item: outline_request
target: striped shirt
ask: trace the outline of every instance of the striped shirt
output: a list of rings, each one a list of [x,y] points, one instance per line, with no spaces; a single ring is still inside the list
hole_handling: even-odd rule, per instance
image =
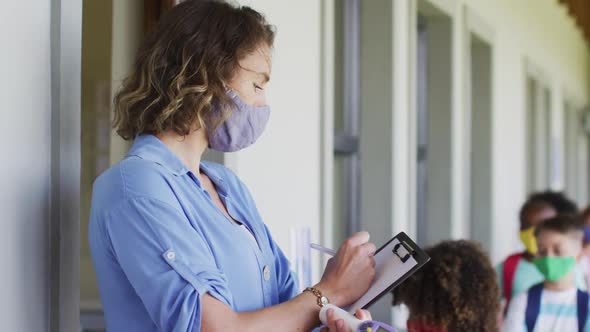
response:
[[[541,305],[534,332],[578,332],[577,303],[577,289],[573,288],[565,291],[553,291],[544,289],[541,296]],[[525,315],[527,304],[528,292],[517,295],[512,299],[503,327],[502,332],[527,332]],[[590,324],[587,317],[587,322],[585,326],[585,332],[590,332]]]

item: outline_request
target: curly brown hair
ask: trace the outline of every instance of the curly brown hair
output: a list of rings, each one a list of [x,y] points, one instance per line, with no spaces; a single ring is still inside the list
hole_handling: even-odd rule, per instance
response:
[[[169,129],[180,135],[187,135],[198,125],[197,129],[211,124],[209,120],[215,119],[213,126],[219,125],[228,114],[222,117],[211,112],[211,105],[218,103],[224,109],[228,109],[232,102],[226,92],[227,83],[235,74],[239,66],[239,61],[262,45],[272,47],[274,40],[274,28],[267,23],[263,15],[246,6],[235,6],[220,0],[186,0],[168,11],[153,30],[147,36],[138,53],[132,74],[123,83],[114,100],[114,108],[115,116],[113,125],[121,137],[128,140],[145,133],[157,135]]]
[[[394,297],[394,305],[403,304],[407,305],[410,311],[411,319],[419,320],[432,325],[445,327],[447,331],[459,332],[496,331],[496,316],[499,309],[500,290],[497,284],[495,271],[487,255],[478,244],[470,241],[460,240],[458,241],[446,241],[425,250],[427,254],[431,257],[431,261],[401,285],[393,291]]]

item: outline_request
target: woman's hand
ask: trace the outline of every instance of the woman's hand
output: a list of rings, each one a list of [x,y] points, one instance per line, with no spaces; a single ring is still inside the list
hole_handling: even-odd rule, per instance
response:
[[[355,313],[355,315],[359,320],[364,321],[368,320],[372,320],[372,316],[371,313],[367,310],[357,309]]]
[[[332,332],[351,332],[342,319],[337,319],[334,314],[334,310],[328,310],[326,314],[327,322],[327,331]],[[363,321],[372,319],[370,312],[366,310],[356,309],[355,315],[359,320]],[[322,331],[326,331],[324,328]],[[353,332],[358,332],[356,331],[352,331]]]
[[[325,271],[320,282],[316,287],[322,291],[330,300],[334,304],[340,307],[344,307],[354,302],[367,291],[373,280],[375,275],[375,262],[373,256],[377,248],[373,244],[368,242],[370,235],[366,232],[360,232],[355,234],[346,240],[339,249],[336,255],[329,260]]]

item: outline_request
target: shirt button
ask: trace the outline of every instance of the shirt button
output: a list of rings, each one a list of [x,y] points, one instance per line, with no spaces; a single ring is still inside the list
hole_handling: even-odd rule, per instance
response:
[[[271,272],[269,267],[268,266],[264,266],[263,271],[263,277],[265,281],[269,281],[270,280],[270,276]]]
[[[174,251],[170,251],[166,253],[166,258],[170,261],[174,261],[176,256]]]

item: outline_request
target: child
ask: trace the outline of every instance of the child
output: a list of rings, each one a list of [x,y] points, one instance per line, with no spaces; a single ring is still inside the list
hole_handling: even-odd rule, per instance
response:
[[[576,287],[576,280],[575,267],[582,250],[583,226],[579,218],[571,215],[562,215],[542,222],[536,229],[535,233],[538,249],[537,255],[533,262],[544,278],[544,282],[534,286],[525,293],[515,296],[511,301],[503,328],[504,332],[579,331],[590,331],[590,326],[587,322],[589,298],[588,293],[580,290]]]
[[[498,299],[499,295],[499,289],[496,283],[494,269],[488,257],[478,245],[469,241],[462,240],[458,241],[446,241],[425,250],[432,260],[407,280],[399,287],[394,290],[394,305],[405,304],[410,312],[410,318],[407,324],[408,332],[487,332],[496,331],[496,313],[499,309]]]
[[[526,201],[522,207],[519,215],[520,223],[520,239],[525,248],[525,251],[511,255],[497,266],[497,273],[503,301],[506,308],[512,297],[529,289],[530,287],[543,281],[543,276],[535,267],[532,262],[537,250],[536,241],[534,235],[535,227],[544,220],[555,216],[557,212],[555,208],[548,202],[544,201],[538,197],[541,194],[535,194]]]

